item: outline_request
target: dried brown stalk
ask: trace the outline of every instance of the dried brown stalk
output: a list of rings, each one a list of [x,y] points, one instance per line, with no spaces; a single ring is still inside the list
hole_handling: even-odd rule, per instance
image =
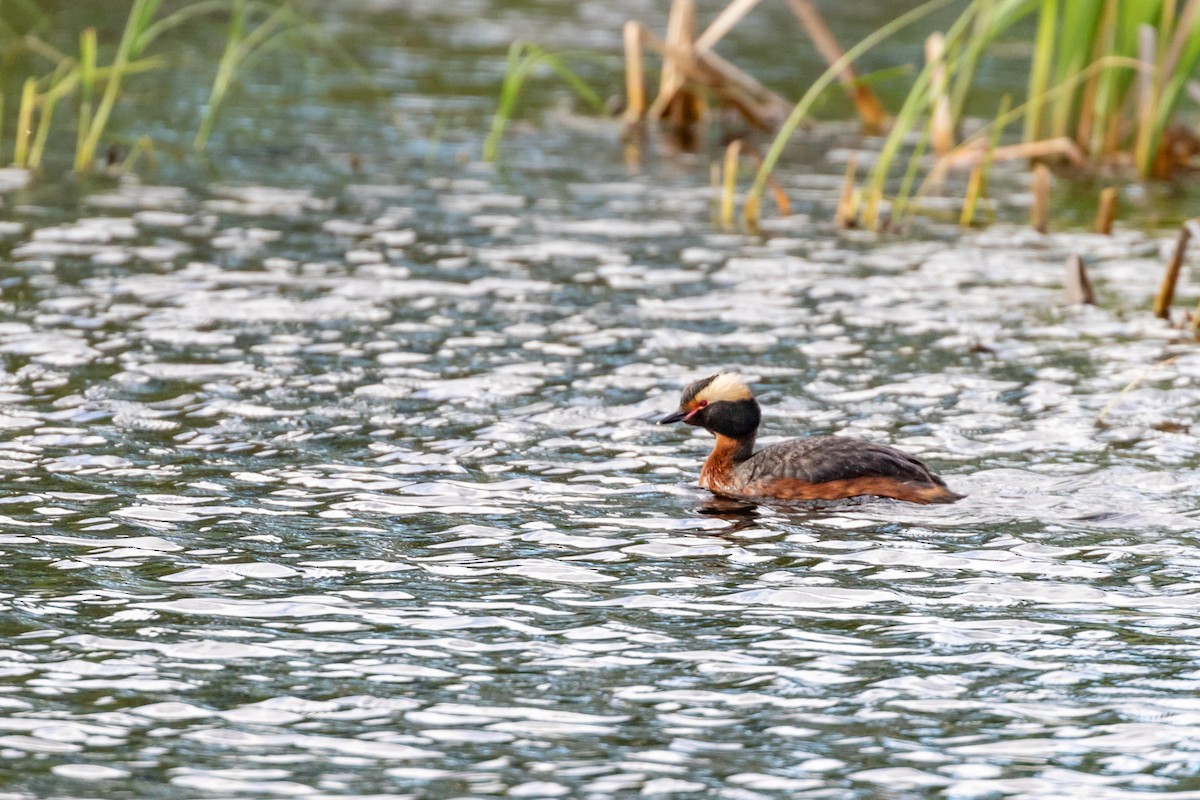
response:
[[[641,121],[645,112],[646,105],[642,43],[641,24],[635,21],[627,21],[623,29],[626,75],[626,108],[624,114],[625,126],[632,126]]]
[[[773,123],[784,118],[791,107],[783,98],[768,89],[753,78],[712,52],[692,49],[692,61],[685,61],[665,42],[639,22],[634,22],[638,29],[641,43],[662,56],[664,60],[675,58],[675,63],[683,69],[685,79],[696,84],[711,87],[727,102],[735,106],[754,124],[763,128],[773,127]],[[645,114],[654,119],[653,109]]]
[[[1116,212],[1117,187],[1107,187],[1100,192],[1098,208],[1095,225],[1096,232],[1107,235],[1111,235]]]
[[[723,165],[723,176],[720,213],[720,224],[723,229],[732,230],[734,226],[735,196],[738,163],[743,143],[741,139],[735,139],[729,143],[726,149]]]
[[[848,160],[842,189],[834,216],[834,223],[837,228],[846,229],[853,227],[857,219],[857,205],[855,201],[855,196],[857,168],[857,155],[852,155]]]
[[[1070,254],[1066,261],[1064,283],[1067,303],[1075,305],[1095,305],[1095,295],[1089,279],[1084,261],[1078,254]]]
[[[935,156],[943,156],[950,152],[954,145],[954,135],[950,99],[947,93],[947,71],[945,63],[945,39],[940,33],[933,33],[927,39],[925,45],[926,62],[932,66],[931,83],[931,93],[932,97],[931,140]]]
[[[1084,153],[1076,143],[1067,137],[1054,138],[993,148],[991,158],[995,161],[1004,161],[1024,159],[1041,159],[1055,157],[1065,158],[1075,166],[1084,167],[1088,164]],[[976,141],[952,151],[939,161],[932,174],[939,179],[949,167],[981,162],[986,156],[988,143],[984,141]]]
[[[844,51],[824,21],[812,0],[788,0],[790,7],[818,51],[831,66],[844,56]],[[874,135],[882,133],[886,125],[887,115],[882,105],[870,88],[860,83],[852,66],[847,66],[840,74],[839,79],[854,101],[865,132]]]
[[[1034,166],[1032,191],[1033,195],[1033,203],[1031,213],[1031,226],[1040,233],[1045,234],[1048,229],[1050,178],[1050,173],[1048,168],[1045,164],[1039,163]]]
[[[695,14],[694,0],[674,0],[669,13],[664,62],[660,78],[659,93],[646,115],[653,120],[662,119],[669,111],[677,123],[686,124],[686,117],[692,109],[690,94],[684,90],[686,75],[692,64]]]
[[[1194,218],[1184,223],[1181,227],[1177,238],[1176,245],[1154,303],[1154,315],[1160,319],[1169,320],[1169,314],[1180,272],[1182,268],[1190,239],[1194,236],[1200,235],[1200,218]]]
[[[771,189],[780,217],[787,217],[791,215],[790,203],[782,186],[773,176],[769,175],[767,179],[767,186]],[[761,169],[763,162],[762,156],[754,146],[747,143],[743,147],[755,162],[756,169]]]
[[[978,201],[983,192],[984,186],[984,162],[980,161],[973,166],[968,180],[963,207],[959,223],[961,227],[967,228],[973,224]]]
[[[700,36],[695,40],[695,48],[701,50],[709,50],[713,47],[751,10],[757,5],[760,0],[735,0],[726,7]]]

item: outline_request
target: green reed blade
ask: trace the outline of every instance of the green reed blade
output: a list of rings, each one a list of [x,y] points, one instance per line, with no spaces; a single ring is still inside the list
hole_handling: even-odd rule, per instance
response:
[[[28,166],[32,169],[39,169],[52,124],[54,112],[59,101],[74,92],[80,81],[81,69],[76,65],[64,60],[50,77],[50,86],[43,97],[37,128],[28,157]]]
[[[498,154],[499,143],[508,123],[512,119],[520,93],[530,74],[539,66],[544,64],[563,80],[581,99],[599,113],[604,111],[603,100],[578,74],[568,68],[560,53],[549,52],[535,44],[519,41],[511,45],[508,52],[506,72],[488,135],[483,145],[481,159],[486,162],[494,162]]]
[[[226,35],[226,42],[210,92],[206,110],[193,142],[193,149],[198,152],[203,151],[215,120],[214,108],[220,105],[228,89],[240,57],[240,46],[244,36],[249,12],[246,3],[241,0],[235,0],[232,7]]]
[[[1139,174],[1144,177],[1152,174],[1154,161],[1161,145],[1163,135],[1185,95],[1184,89],[1200,67],[1200,0],[1190,0],[1179,19],[1180,25],[1174,32],[1168,58],[1174,63],[1165,63],[1169,70],[1158,94],[1154,121],[1144,159],[1137,164]]]
[[[127,65],[140,53],[137,47],[140,36],[160,4],[161,0],[134,0],[133,4],[106,82],[104,92],[76,157],[76,169],[86,169],[94,160],[94,156],[119,94],[121,82]]]
[[[895,119],[891,130],[869,175],[865,188],[866,207],[863,217],[864,228],[876,229],[879,222],[879,205],[883,198],[886,183],[906,137],[916,128],[918,119],[930,105],[930,91],[934,64],[926,64],[919,74]],[[979,11],[989,6],[987,0],[974,0],[947,30],[946,41],[952,44],[959,42],[971,26]],[[964,59],[973,58],[976,51],[997,32],[989,30],[988,35],[971,42],[968,48],[953,62],[947,64],[947,71],[953,76]],[[902,194],[896,198],[896,203],[903,209],[916,167],[914,163],[923,155],[923,149],[919,148],[911,155]]]
[[[1063,85],[1072,76],[1079,74],[1092,60],[1093,43],[1101,16],[1103,3],[1096,0],[1066,0],[1062,10],[1062,22],[1057,41],[1055,66],[1052,82],[1055,86]],[[1057,95],[1048,105],[1050,119],[1049,138],[1066,136],[1072,124],[1078,117],[1080,98],[1077,93],[1065,93]]]
[[[860,41],[827,68],[809,88],[796,105],[776,135],[756,174],[744,206],[744,218],[749,229],[757,230],[762,195],[766,188],[767,178],[774,169],[786,145],[824,90],[838,78],[842,71],[856,59],[903,28],[942,7],[949,4],[950,0],[929,0],[916,8],[897,17]]]
[[[24,82],[21,97],[21,101],[18,112],[16,136],[14,146],[14,165],[19,168],[27,168],[29,143],[32,132],[32,126],[34,107],[36,103],[36,79],[30,77]]]
[[[82,161],[88,129],[90,128],[92,117],[92,108],[96,79],[98,53],[97,33],[95,28],[87,28],[80,35],[80,94],[79,117],[77,131],[74,169],[78,171],[85,168],[86,162]]]
[[[1049,80],[1058,26],[1059,0],[1042,0],[1038,16],[1038,26],[1033,59],[1031,67],[1028,94],[1031,104],[1025,120],[1024,137],[1026,141],[1034,141],[1042,138],[1042,103],[1040,99],[1045,93]]]

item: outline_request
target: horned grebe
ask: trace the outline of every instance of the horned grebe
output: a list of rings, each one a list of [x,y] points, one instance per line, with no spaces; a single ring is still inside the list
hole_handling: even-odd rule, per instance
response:
[[[848,437],[820,436],[785,441],[754,452],[754,444],[761,417],[760,407],[742,378],[734,373],[719,373],[690,384],[682,392],[679,410],[659,420],[659,425],[681,421],[704,428],[714,434],[717,440],[701,471],[699,485],[717,494],[737,498],[795,501],[834,500],[861,496],[878,496],[919,503],[949,503],[961,498],[919,460],[896,449]]]

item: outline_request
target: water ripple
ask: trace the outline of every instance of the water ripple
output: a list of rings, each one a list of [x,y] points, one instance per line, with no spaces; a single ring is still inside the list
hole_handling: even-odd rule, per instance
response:
[[[26,213],[2,234],[13,249],[0,332],[0,457],[10,488],[0,499],[6,635],[0,646],[0,753],[29,771],[12,777],[15,796],[76,796],[84,790],[131,798],[152,781],[162,796],[445,797],[488,796],[945,797],[1192,796],[1197,728],[1200,557],[1194,556],[1200,449],[1194,438],[1200,358],[1141,310],[1148,262],[1165,240],[1144,234],[1030,236],[1007,226],[918,243],[841,237],[802,217],[768,241],[711,233],[705,196],[688,185],[609,175],[549,194],[466,165],[457,178],[323,191],[261,185],[193,191],[129,184],[85,198],[88,217],[55,220]],[[752,377],[764,408],[763,443],[803,433],[847,432],[919,453],[968,498],[952,506],[922,507],[881,500],[777,508],[719,501],[694,486],[709,436],[653,425],[686,380],[732,366]],[[1061,260],[1087,247],[1104,304],[1080,311],[1061,307]],[[813,199],[838,188],[813,178],[800,188]]]

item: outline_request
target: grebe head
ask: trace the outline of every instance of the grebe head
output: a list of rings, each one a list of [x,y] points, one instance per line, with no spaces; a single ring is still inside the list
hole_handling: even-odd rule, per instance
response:
[[[754,435],[761,420],[761,413],[757,402],[741,376],[735,373],[719,373],[689,384],[682,392],[679,410],[659,420],[659,424],[666,424],[682,421],[688,424],[700,426],[712,432],[734,438],[742,438]]]

